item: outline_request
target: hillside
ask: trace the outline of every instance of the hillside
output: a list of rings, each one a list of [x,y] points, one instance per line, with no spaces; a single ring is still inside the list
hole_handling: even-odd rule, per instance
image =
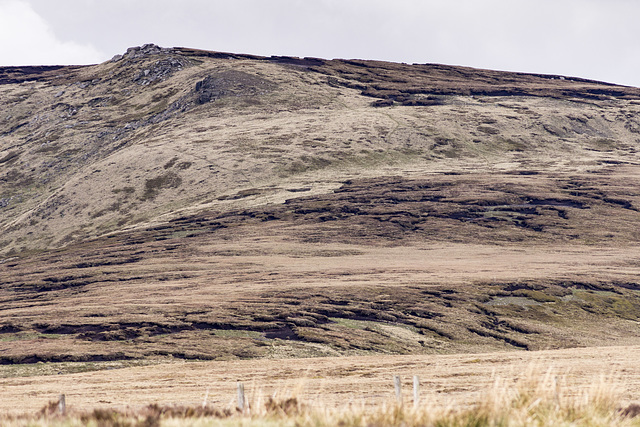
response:
[[[429,64],[396,64],[373,61],[251,56],[145,45],[98,65],[66,67],[4,67],[0,75],[0,362],[196,359],[473,352],[606,345],[639,345],[638,249],[640,209],[640,89],[568,77],[503,72]]]

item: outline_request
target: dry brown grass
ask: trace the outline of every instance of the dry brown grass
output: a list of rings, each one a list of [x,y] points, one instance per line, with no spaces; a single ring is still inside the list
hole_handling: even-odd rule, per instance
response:
[[[289,191],[308,188],[307,195],[324,194],[339,187],[347,179],[396,175],[422,177],[434,172],[547,172],[553,175],[606,172],[613,163],[637,164],[637,90],[584,82],[435,66],[402,66],[398,64],[332,62],[310,69],[257,58],[222,59],[182,50],[91,66],[47,72],[32,83],[0,84],[3,138],[0,147],[0,199],[9,200],[0,212],[2,231],[1,252],[54,247],[134,226],[142,226],[208,208],[220,212],[282,202],[296,194]],[[361,79],[372,87],[388,84],[401,91],[432,91],[446,87],[449,95],[439,95],[438,105],[373,108],[371,96],[398,96],[369,93],[356,84]],[[145,85],[136,77],[143,70],[154,70],[167,59],[178,63],[166,77]],[[208,78],[218,81],[218,98],[200,105],[196,85]],[[502,84],[536,92],[536,97],[492,93]],[[464,87],[482,89],[475,97]],[[588,95],[591,89],[600,89],[600,96]],[[336,85],[333,74],[342,76]]]
[[[378,228],[379,236],[359,235],[358,229],[380,217],[395,215],[383,212],[381,202],[369,218],[361,214],[330,221],[315,221],[311,212],[298,219],[264,221],[247,214],[234,217],[196,216],[157,227],[76,245],[63,250],[8,260],[0,273],[3,284],[0,295],[4,363],[33,363],[38,361],[87,362],[135,359],[212,359],[385,354],[422,354],[485,351],[505,349],[540,349],[573,346],[637,344],[638,296],[635,282],[638,272],[637,249],[630,244],[632,229],[614,229],[615,220],[607,224],[616,235],[608,245],[587,245],[553,237],[571,228],[578,233],[601,232],[574,208],[564,208],[571,218],[551,232],[530,232],[500,220],[490,236],[484,226],[447,218],[423,221],[416,227],[431,227],[439,221],[452,239],[458,235],[462,243],[427,240],[443,230],[400,231],[390,220]],[[496,237],[501,228],[510,233],[537,233],[539,240],[479,244],[479,235]],[[350,205],[363,211],[371,208],[345,198],[324,202],[329,215]],[[312,202],[283,205],[289,212],[318,209]],[[411,210],[410,206],[391,205],[388,210]],[[603,206],[594,205],[585,211],[591,216]],[[271,211],[282,216],[282,206]],[[335,242],[352,238],[351,244]]]
[[[32,375],[34,363],[60,362],[61,373],[180,360],[275,359],[316,356],[362,356],[376,354],[432,354],[639,344],[638,223],[640,213],[637,90],[568,79],[564,80],[446,67],[334,61],[303,61],[222,55],[179,49],[81,68],[45,70],[30,82],[28,70],[5,70],[0,80],[0,223],[0,362],[11,365],[4,376]],[[386,99],[388,107],[372,107],[374,99]]]
[[[362,426],[404,425],[475,426],[638,425],[636,398],[640,381],[633,368],[637,362],[638,348],[618,347],[554,351],[524,354],[502,353],[424,358],[406,357],[319,359],[299,372],[291,368],[300,364],[264,363],[258,366],[243,362],[170,365],[170,371],[162,371],[162,366],[115,371],[110,374],[81,374],[68,378],[55,377],[49,385],[46,378],[35,379],[25,384],[8,384],[2,394],[10,399],[2,403],[6,425],[152,425],[277,425],[320,426],[329,425]],[[399,374],[410,380],[410,374],[419,374],[422,384],[421,400],[415,406],[405,391],[404,406],[398,406],[393,397],[392,374]],[[57,414],[56,401],[48,404],[52,409],[33,417],[43,397],[39,392],[53,387],[67,391],[67,414],[63,417]],[[236,411],[234,387],[236,379],[247,380],[247,409],[243,414]],[[30,396],[16,399],[22,389],[32,389]],[[24,405],[16,412],[16,404]]]
[[[3,363],[66,362],[93,362],[134,359],[218,359],[385,354],[424,354],[519,349],[540,349],[572,346],[637,344],[637,308],[640,302],[633,284],[638,268],[636,250],[628,247],[550,246],[518,246],[435,244],[388,247],[324,244],[312,245],[248,237],[213,243],[205,236],[182,240],[168,239],[158,243],[98,245],[94,248],[78,247],[74,250],[16,261],[0,274],[6,286],[1,290]],[[177,244],[180,249],[166,250]]]
[[[68,406],[84,410],[95,408],[137,408],[150,404],[193,406],[201,404],[209,389],[207,400],[214,408],[223,409],[235,404],[236,381],[243,381],[247,396],[254,402],[265,402],[268,397],[287,398],[292,393],[307,405],[323,407],[340,407],[347,403],[358,406],[372,407],[379,406],[394,398],[392,375],[400,375],[404,382],[405,402],[411,402],[411,377],[417,374],[421,379],[424,402],[438,406],[464,407],[481,401],[482,393],[490,389],[498,377],[512,383],[529,377],[531,373],[564,377],[559,384],[568,386],[563,392],[581,395],[604,376],[608,381],[619,380],[618,404],[626,405],[636,402],[640,387],[640,379],[634,370],[638,362],[638,347],[609,347],[555,350],[551,351],[419,356],[381,356],[223,362],[183,362],[152,366],[126,368],[83,373],[13,378],[4,378],[0,392],[6,397],[0,404],[0,410],[10,413],[33,413],[61,393],[65,393]]]

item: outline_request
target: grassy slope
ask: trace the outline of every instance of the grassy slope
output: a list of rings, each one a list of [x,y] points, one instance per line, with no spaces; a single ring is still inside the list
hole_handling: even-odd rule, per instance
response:
[[[67,75],[18,84],[2,84],[3,140],[1,148],[3,251],[50,247],[156,220],[163,214],[206,207],[224,212],[250,195],[249,205],[277,203],[295,195],[286,190],[307,190],[312,193],[326,193],[350,177],[417,174],[474,170],[494,171],[535,170],[571,172],[592,169],[617,161],[634,162],[636,149],[638,96],[632,89],[626,97],[581,98],[565,96],[560,81],[541,79],[549,91],[559,85],[553,97],[493,96],[464,96],[460,94],[438,95],[434,106],[371,108],[371,93],[344,86],[364,85],[359,80],[398,81],[390,71],[364,76],[339,68],[332,61],[317,71],[255,59],[215,59],[172,51],[165,53],[132,54],[117,62],[71,70]],[[204,92],[193,88],[207,76],[214,79],[212,103],[198,104]],[[518,87],[535,89],[542,83],[523,81]],[[332,73],[352,78],[342,81],[327,75]],[[483,78],[469,74],[469,86]],[[397,90],[398,95],[380,94],[402,100],[407,97]],[[487,82],[483,87],[496,87],[496,82]]]
[[[434,353],[637,343],[639,298],[637,290],[638,151],[638,90],[594,83],[436,66],[408,66],[372,62],[271,60],[245,56],[228,57],[189,50],[131,51],[120,61],[41,74],[37,81],[0,85],[2,108],[0,159],[0,224],[2,231],[0,282],[2,361],[8,363],[184,358],[217,359],[394,353]],[[392,106],[372,107],[383,98]]]

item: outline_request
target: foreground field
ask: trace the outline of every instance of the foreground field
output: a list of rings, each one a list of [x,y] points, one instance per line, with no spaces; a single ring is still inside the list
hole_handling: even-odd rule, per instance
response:
[[[338,410],[329,408],[312,408],[295,398],[280,400],[269,399],[262,409],[245,413],[230,410],[220,411],[207,406],[186,407],[150,405],[141,410],[125,411],[96,409],[88,412],[71,411],[63,415],[55,415],[55,402],[51,403],[35,417],[14,417],[6,416],[1,419],[7,427],[28,425],[32,427],[77,426],[117,427],[150,426],[287,426],[295,427],[312,426],[370,427],[395,426],[411,427],[426,426],[508,426],[512,427],[529,426],[639,426],[638,414],[640,406],[636,405],[620,408],[609,388],[601,385],[580,396],[566,395],[546,380],[523,381],[512,387],[500,385],[488,392],[484,400],[467,408],[456,409],[432,406],[385,405],[377,408],[347,407]]]
[[[553,381],[565,396],[581,396],[595,387],[604,386],[616,399],[616,405],[623,407],[640,400],[640,376],[637,367],[640,362],[640,346],[570,349],[533,352],[516,352],[461,355],[352,357],[278,360],[216,362],[186,362],[73,374],[7,378],[0,384],[0,411],[5,414],[34,414],[61,393],[65,394],[68,407],[84,411],[98,408],[124,410],[138,410],[151,403],[163,405],[201,406],[206,395],[208,405],[219,410],[236,408],[236,382],[245,384],[247,400],[258,411],[269,398],[285,399],[293,396],[312,408],[342,408],[346,406],[373,408],[394,402],[393,375],[403,378],[405,402],[411,402],[411,380],[414,375],[420,376],[422,404],[436,407],[465,408],[482,401],[495,384],[510,387],[520,381],[546,382]]]

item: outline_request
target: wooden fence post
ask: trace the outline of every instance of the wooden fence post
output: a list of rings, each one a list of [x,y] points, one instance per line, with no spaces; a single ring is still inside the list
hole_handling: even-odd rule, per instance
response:
[[[62,415],[64,415],[66,411],[66,405],[65,396],[66,395],[62,394],[59,396],[58,407],[58,412]]]
[[[244,386],[241,382],[237,382],[237,391],[238,407],[243,414],[245,413],[245,401]]]
[[[419,404],[420,394],[420,385],[419,378],[416,374],[413,377],[413,398],[414,408],[417,408]]]
[[[398,404],[402,405],[403,403],[402,393],[400,376],[394,376],[394,382],[396,398]]]
[[[209,392],[210,391],[208,387],[203,401],[202,408],[205,409],[207,405],[207,403]]]

